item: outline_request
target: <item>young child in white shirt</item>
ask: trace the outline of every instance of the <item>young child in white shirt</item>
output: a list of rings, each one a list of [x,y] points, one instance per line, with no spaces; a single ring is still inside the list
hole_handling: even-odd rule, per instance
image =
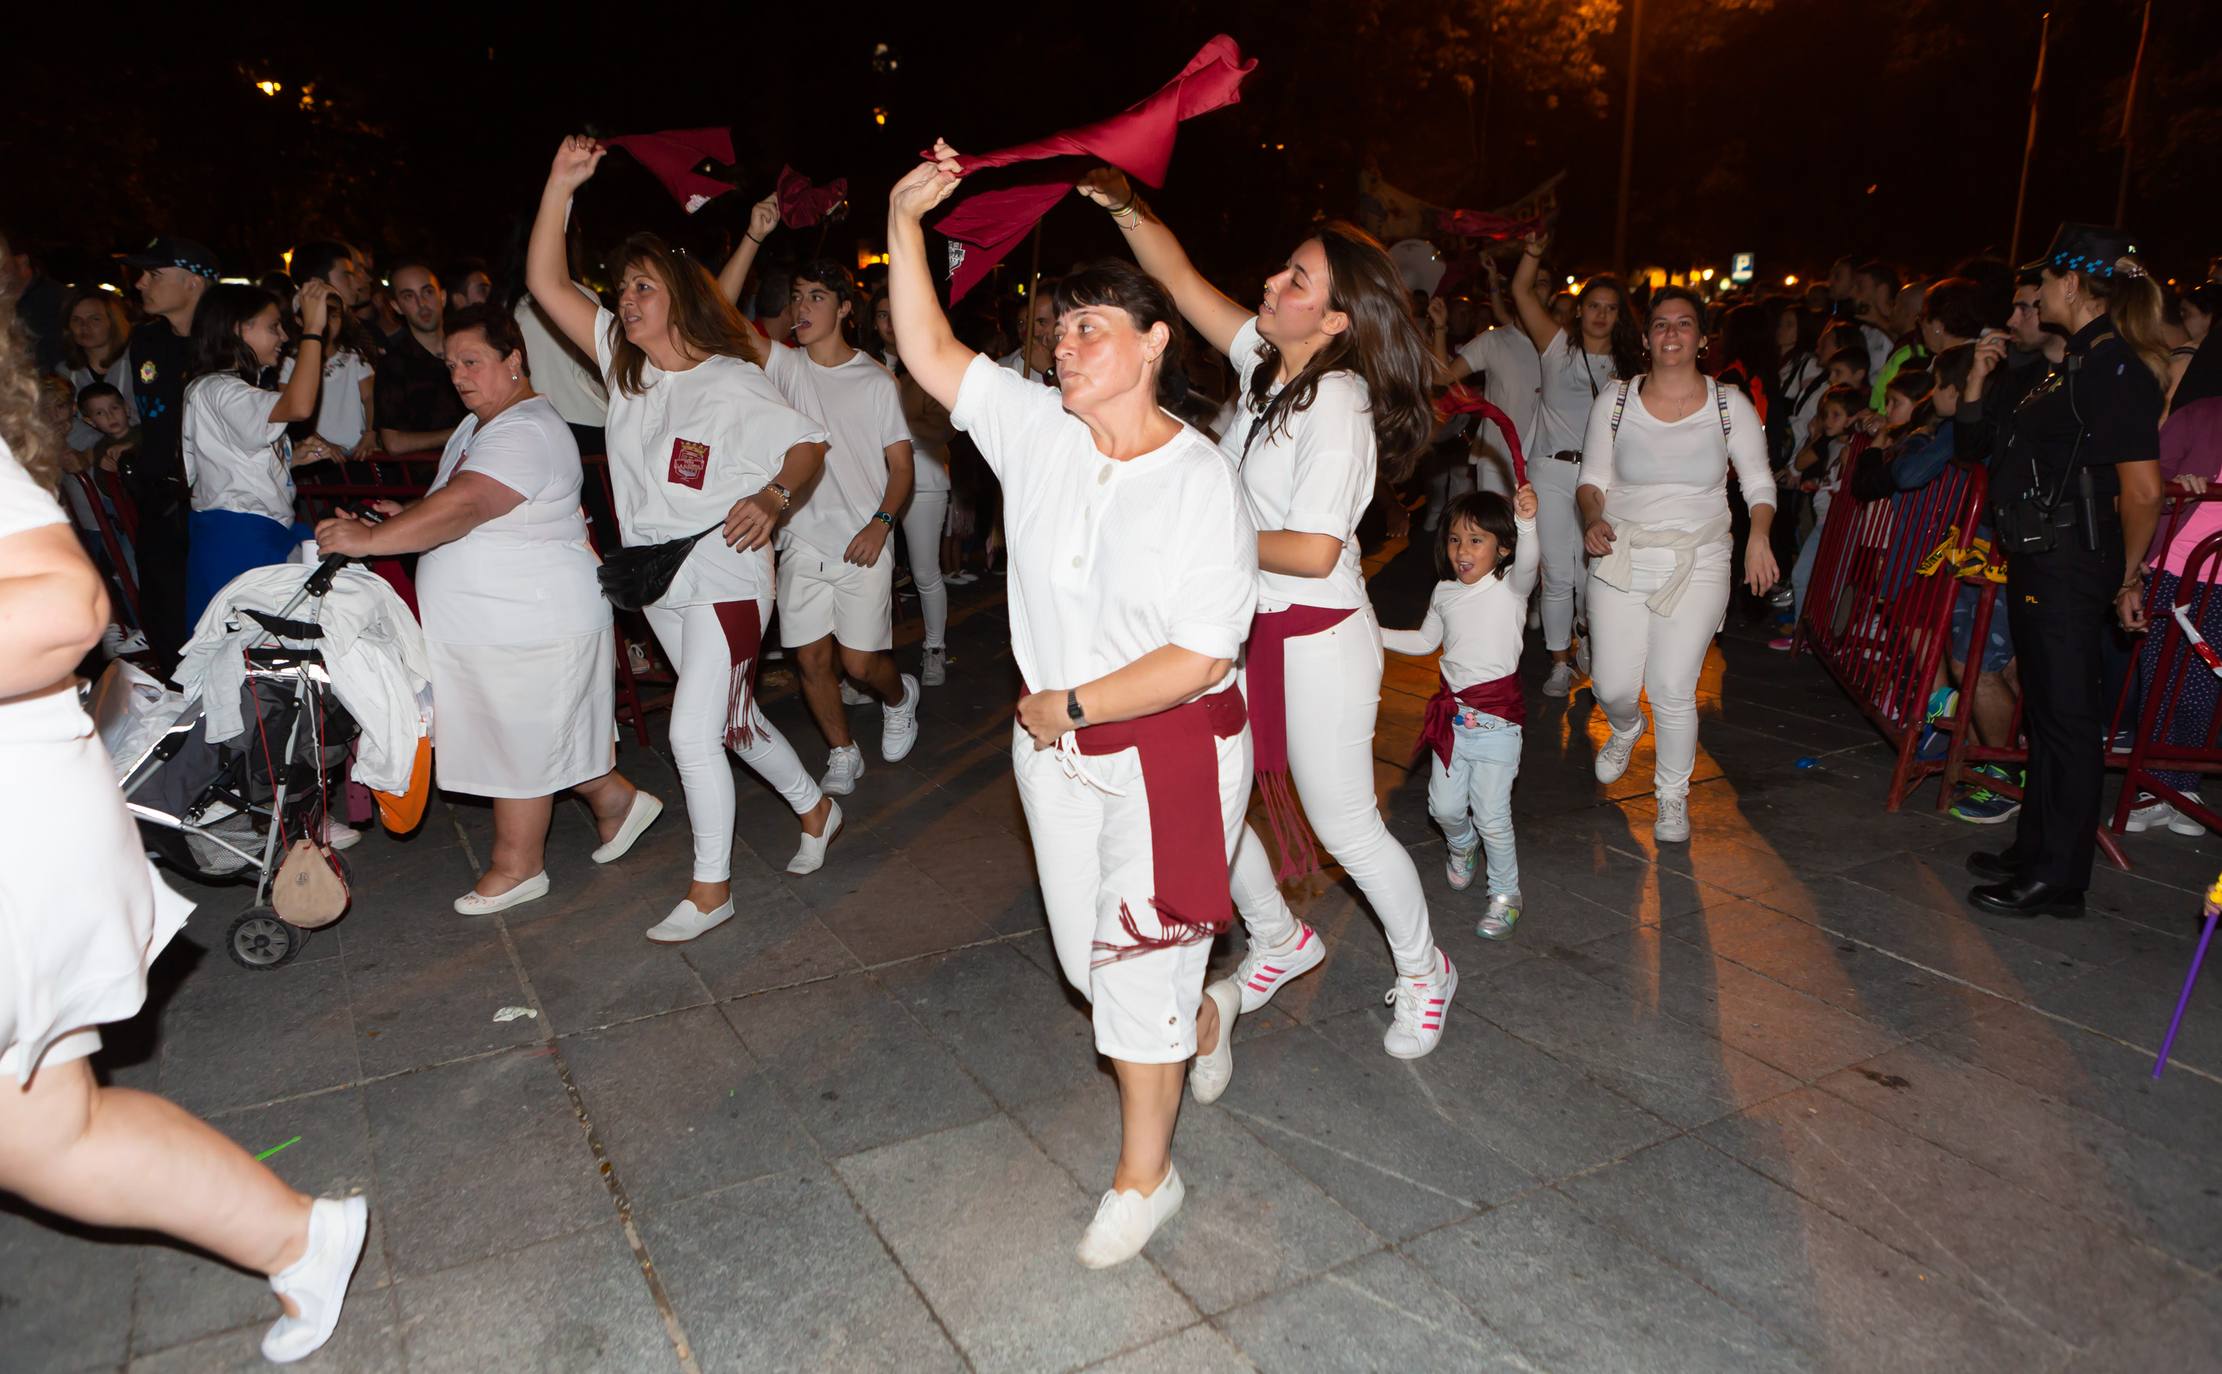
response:
[[[1527,603],[1538,578],[1539,544],[1535,536],[1538,499],[1532,486],[1522,484],[1510,502],[1498,493],[1476,492],[1459,497],[1447,510],[1436,558],[1441,575],[1420,630],[1382,630],[1386,650],[1415,657],[1441,649],[1439,689],[1428,705],[1419,747],[1429,774],[1429,810],[1449,842],[1447,877],[1453,889],[1467,889],[1485,845],[1490,899],[1476,933],[1491,940],[1509,939],[1520,914],[1521,898],[1510,798],[1519,767],[1526,710],[1517,672],[1523,646]]]

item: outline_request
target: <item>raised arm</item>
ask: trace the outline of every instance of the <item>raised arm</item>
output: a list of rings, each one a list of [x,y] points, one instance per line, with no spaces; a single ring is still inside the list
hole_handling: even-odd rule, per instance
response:
[[[890,314],[896,335],[896,352],[920,387],[945,409],[954,409],[966,369],[977,354],[958,342],[937,297],[927,262],[921,218],[948,198],[959,184],[955,156],[946,143],[936,142],[936,161],[921,163],[895,185],[890,194],[888,232]]]
[[[324,363],[338,322],[331,306],[336,292],[324,281],[312,281],[303,286],[299,296],[303,333],[292,374],[280,391],[268,417],[272,423],[302,421],[316,416]]]
[[[1186,320],[1221,354],[1229,354],[1238,333],[1256,312],[1229,299],[1201,276],[1169,229],[1133,191],[1123,172],[1100,166],[1078,185],[1078,192],[1111,212],[1141,268],[1165,287]]]
[[[565,244],[565,227],[573,192],[593,175],[607,150],[596,140],[582,135],[568,136],[557,150],[530,233],[526,269],[526,287],[552,324],[589,358],[599,358],[594,332],[598,309],[571,286]]]
[[[1522,256],[1514,274],[1511,293],[1521,326],[1539,352],[1549,347],[1560,328],[1534,290],[1540,269],[1545,240],[1542,235],[1529,235],[1524,242]]]
[[[718,274],[717,280],[721,294],[737,305],[741,303],[741,295],[761,245],[781,225],[777,192],[756,203],[752,208],[742,243],[738,245]]]

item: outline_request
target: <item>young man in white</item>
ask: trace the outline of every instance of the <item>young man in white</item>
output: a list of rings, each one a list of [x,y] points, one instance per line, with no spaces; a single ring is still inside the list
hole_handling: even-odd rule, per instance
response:
[[[893,763],[908,755],[916,740],[920,684],[913,675],[899,673],[892,656],[893,566],[890,536],[913,485],[913,456],[897,383],[885,367],[852,345],[847,334],[857,327],[856,291],[847,271],[834,262],[806,263],[793,277],[791,300],[795,349],[773,346],[766,371],[791,404],[826,427],[831,441],[822,475],[790,515],[780,535],[777,600],[782,643],[795,657],[806,703],[832,749],[821,789],[836,796],[849,794],[866,768],[840,700],[842,676],[861,684],[883,710],[882,759]]]

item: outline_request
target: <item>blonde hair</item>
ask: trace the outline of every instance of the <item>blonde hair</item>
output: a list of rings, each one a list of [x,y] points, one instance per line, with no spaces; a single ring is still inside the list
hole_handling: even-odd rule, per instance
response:
[[[33,479],[50,494],[58,490],[62,442],[40,417],[42,386],[32,360],[33,353],[27,333],[16,315],[16,298],[13,292],[0,293],[0,438]],[[0,239],[0,255],[6,252],[5,239]]]
[[[2131,346],[2165,391],[2169,384],[2169,351],[2162,330],[2164,303],[2161,291],[2139,259],[2127,256],[2116,262],[2113,277],[2103,282],[2089,283],[2097,287],[2119,336]]]

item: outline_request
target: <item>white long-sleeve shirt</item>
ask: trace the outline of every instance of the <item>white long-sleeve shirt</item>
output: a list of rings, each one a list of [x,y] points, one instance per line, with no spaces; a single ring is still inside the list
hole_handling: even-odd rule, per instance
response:
[[[1382,630],[1383,647],[1395,653],[1418,657],[1443,648],[1439,671],[1453,692],[1514,673],[1523,647],[1527,602],[1537,580],[1539,546],[1534,521],[1515,520],[1519,537],[1511,567],[1502,579],[1487,573],[1471,585],[1450,579],[1437,584],[1419,630]]]
[[[1616,528],[1624,522],[1680,530],[1696,530],[1728,512],[1725,481],[1732,467],[1746,506],[1775,505],[1776,491],[1767,457],[1765,428],[1747,397],[1733,386],[1726,391],[1729,433],[1724,437],[1715,381],[1706,379],[1707,398],[1687,416],[1670,423],[1655,418],[1641,400],[1640,387],[1631,385],[1616,438],[1610,425],[1618,388],[1607,389],[1592,408],[1579,481],[1605,493],[1604,515]]]

